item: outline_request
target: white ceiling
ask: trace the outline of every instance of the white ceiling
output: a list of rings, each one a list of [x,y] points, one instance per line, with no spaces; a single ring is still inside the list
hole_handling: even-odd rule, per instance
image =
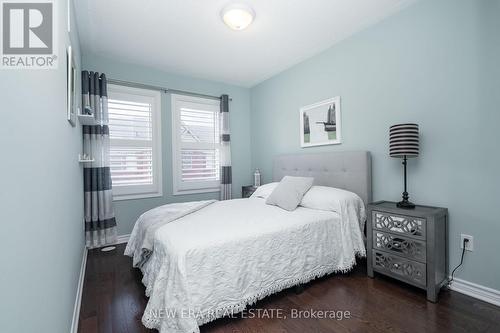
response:
[[[394,13],[415,0],[245,0],[238,1],[220,0],[75,0],[75,9],[83,53],[120,59],[120,61],[148,66],[164,71],[250,87],[324,50],[346,37]],[[224,25],[220,17],[220,11],[229,3],[247,3],[256,11],[256,19],[245,31],[233,31]]]

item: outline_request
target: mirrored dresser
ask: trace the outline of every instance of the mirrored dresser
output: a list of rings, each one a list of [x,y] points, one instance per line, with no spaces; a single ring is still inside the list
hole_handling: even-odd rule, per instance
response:
[[[421,288],[427,290],[427,299],[432,302],[436,302],[440,288],[447,283],[448,270],[447,247],[447,234],[448,212],[446,208],[423,206],[417,206],[413,209],[406,209],[398,208],[395,202],[380,201],[369,204],[367,214],[368,218],[367,231],[367,272],[369,277],[374,277],[374,272],[380,273]]]

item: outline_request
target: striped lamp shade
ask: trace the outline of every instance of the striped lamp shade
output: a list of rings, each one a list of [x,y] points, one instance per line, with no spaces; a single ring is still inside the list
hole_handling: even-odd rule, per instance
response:
[[[390,157],[417,157],[419,154],[419,128],[418,124],[407,123],[409,124],[400,124],[394,125],[390,127]]]

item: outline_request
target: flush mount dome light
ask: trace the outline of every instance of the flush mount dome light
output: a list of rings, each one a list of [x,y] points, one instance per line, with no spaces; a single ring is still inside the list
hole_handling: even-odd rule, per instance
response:
[[[232,4],[227,6],[222,10],[221,15],[222,19],[226,25],[230,28],[234,30],[242,30],[248,27],[252,22],[255,16],[253,9],[246,5],[242,4]]]

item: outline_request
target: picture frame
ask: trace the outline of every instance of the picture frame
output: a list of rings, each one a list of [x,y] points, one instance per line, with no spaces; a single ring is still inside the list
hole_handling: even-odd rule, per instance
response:
[[[308,147],[339,144],[342,144],[341,127],[341,116],[340,95],[332,98],[308,105],[304,106],[300,109],[300,143],[303,148]]]
[[[71,46],[68,46],[66,55],[67,57],[67,90],[66,94],[67,106],[67,119],[70,124],[74,127],[76,126],[77,98],[76,93],[76,81],[77,71],[75,63]]]

